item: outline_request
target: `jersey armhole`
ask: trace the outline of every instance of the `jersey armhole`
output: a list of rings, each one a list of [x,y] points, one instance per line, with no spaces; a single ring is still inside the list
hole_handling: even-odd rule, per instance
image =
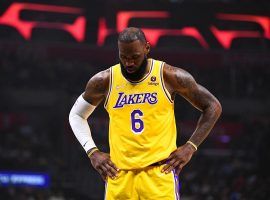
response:
[[[162,86],[162,88],[166,96],[170,103],[174,103],[174,101],[172,99],[171,95],[167,89],[165,85],[163,74],[163,68],[165,64],[165,62],[162,62],[161,65],[160,70],[160,74]]]
[[[104,104],[104,108],[106,109],[107,108],[107,104],[111,93],[113,80],[113,74],[112,76],[113,70],[111,66],[110,69],[110,75],[109,88]]]

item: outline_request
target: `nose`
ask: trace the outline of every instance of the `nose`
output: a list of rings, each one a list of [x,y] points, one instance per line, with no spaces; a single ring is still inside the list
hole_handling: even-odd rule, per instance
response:
[[[132,66],[135,64],[134,61],[135,60],[126,60],[125,64],[126,64],[127,67]]]

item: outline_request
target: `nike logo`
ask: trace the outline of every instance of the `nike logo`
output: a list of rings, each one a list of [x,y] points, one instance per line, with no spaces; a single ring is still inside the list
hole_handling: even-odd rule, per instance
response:
[[[86,145],[88,141],[82,146],[85,147],[85,145]]]

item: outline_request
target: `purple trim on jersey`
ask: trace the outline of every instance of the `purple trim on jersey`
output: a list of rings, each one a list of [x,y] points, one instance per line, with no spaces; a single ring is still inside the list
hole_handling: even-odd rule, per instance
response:
[[[109,98],[111,93],[113,81],[113,77],[112,70],[113,70],[111,66],[110,71],[110,78],[109,85],[109,89],[106,99],[105,98],[104,108],[106,108],[108,101]]]
[[[104,196],[104,200],[106,200],[107,188],[107,183],[108,185],[107,181],[105,181],[105,185]]]
[[[180,196],[179,192],[180,190],[180,186],[178,178],[178,176],[175,172],[175,170],[173,170],[174,179],[175,185],[175,189],[176,199],[179,200],[180,200]]]
[[[160,74],[162,86],[164,92],[170,102],[173,103],[173,99],[172,101],[171,97],[169,97],[168,93],[167,95],[165,84],[163,78],[163,67],[165,63],[163,61],[160,68]]]

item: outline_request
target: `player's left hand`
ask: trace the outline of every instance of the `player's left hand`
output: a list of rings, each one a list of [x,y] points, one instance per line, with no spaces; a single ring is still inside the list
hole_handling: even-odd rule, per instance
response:
[[[174,169],[175,169],[177,175],[179,175],[179,174],[182,169],[190,160],[194,152],[197,151],[189,144],[187,143],[179,147],[174,151],[173,151],[167,159],[166,163],[167,164],[163,167],[162,172],[169,173]]]

